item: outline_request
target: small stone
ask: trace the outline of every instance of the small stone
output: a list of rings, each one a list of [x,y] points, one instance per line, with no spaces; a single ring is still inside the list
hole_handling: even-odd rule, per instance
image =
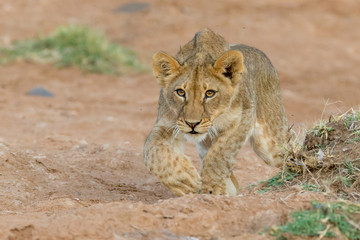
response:
[[[40,86],[41,87],[36,87],[32,89],[28,92],[26,94],[30,96],[34,96],[49,97],[54,97],[54,94],[50,92],[46,89],[45,88]]]
[[[86,148],[88,144],[86,140],[80,140],[78,145],[77,143],[75,146],[73,146],[72,150],[77,150],[84,149]]]
[[[111,116],[109,116],[105,118],[105,120],[111,122],[115,121],[115,118]]]
[[[101,145],[101,150],[103,150],[103,151],[108,149],[110,145],[108,144],[105,144]]]
[[[8,150],[8,147],[4,144],[0,142],[0,148],[6,150]]]
[[[80,147],[81,145],[82,147],[88,145],[87,141],[86,140],[82,140],[78,143],[80,143]]]
[[[81,148],[80,145],[76,145],[72,147],[72,150],[79,150]]]
[[[0,151],[0,160],[1,162],[6,161],[7,161],[9,157],[9,153],[8,152]]]
[[[320,148],[317,154],[317,156],[318,160],[322,160],[324,157],[324,153]]]
[[[132,3],[128,3],[124,4],[121,6],[115,9],[114,12],[117,13],[123,12],[126,13],[134,13],[143,11],[148,9],[149,7],[149,3],[141,2],[134,2]]]
[[[348,148],[345,147],[341,150],[344,152],[348,151]]]
[[[117,159],[113,158],[108,162],[107,166],[108,166],[112,169],[117,169],[119,166],[119,161]]]

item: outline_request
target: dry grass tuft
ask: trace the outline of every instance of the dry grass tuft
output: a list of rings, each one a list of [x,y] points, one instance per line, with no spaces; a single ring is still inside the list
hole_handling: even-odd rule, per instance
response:
[[[296,174],[295,182],[301,182],[303,186],[311,186],[311,190],[323,191],[341,198],[358,201],[360,201],[360,111],[351,110],[343,115],[332,117],[326,122],[322,121],[318,123],[310,130],[306,134],[303,144],[293,143],[284,151],[284,172],[291,172]]]

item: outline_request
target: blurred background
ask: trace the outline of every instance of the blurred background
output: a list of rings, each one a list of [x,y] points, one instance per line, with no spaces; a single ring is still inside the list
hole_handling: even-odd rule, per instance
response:
[[[228,0],[211,2],[203,0],[194,1],[156,0],[152,1],[90,0],[44,0],[10,1],[2,0],[0,10],[0,45],[9,46],[15,41],[32,38],[51,33],[60,25],[79,25],[102,31],[109,40],[133,50],[145,66],[150,66],[152,53],[162,50],[175,55],[180,46],[189,41],[198,30],[208,27],[222,35],[229,43],[242,43],[257,47],[266,53],[279,73],[284,100],[290,122],[309,124],[322,116],[326,118],[330,114],[339,113],[359,104],[360,77],[360,2],[353,0],[336,1],[306,0],[289,1],[283,0],[251,1]],[[158,90],[149,90],[155,95]],[[153,81],[149,78],[145,81]]]

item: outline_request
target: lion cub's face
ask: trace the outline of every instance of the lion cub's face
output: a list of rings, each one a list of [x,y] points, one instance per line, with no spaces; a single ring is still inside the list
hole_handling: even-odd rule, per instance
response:
[[[241,53],[237,51],[226,51],[214,64],[190,64],[186,62],[181,65],[173,57],[161,52],[154,55],[153,64],[154,74],[158,80],[163,90],[167,105],[177,115],[177,126],[185,135],[189,140],[199,141],[203,140],[208,134],[212,137],[216,133],[216,129],[212,125],[213,121],[230,106],[231,100],[235,86],[241,78],[241,74],[243,71],[243,58]]]
[[[225,108],[229,105],[233,90],[230,84],[223,83],[212,74],[207,67],[199,66],[193,68],[189,66],[184,66],[183,73],[178,76],[172,81],[164,92],[168,101],[169,106],[177,115],[177,125],[182,132],[187,134],[186,136],[194,140],[200,140],[204,138],[207,133],[216,134],[216,129],[212,128],[212,123],[214,119],[222,113]]]

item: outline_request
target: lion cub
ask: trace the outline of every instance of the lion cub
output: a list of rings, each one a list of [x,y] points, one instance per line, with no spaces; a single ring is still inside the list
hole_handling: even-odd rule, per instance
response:
[[[238,182],[233,174],[233,168],[237,153],[242,145],[249,139],[257,154],[267,163],[273,166],[282,166],[282,161],[279,155],[288,138],[288,126],[280,92],[278,77],[276,72],[269,59],[260,50],[244,45],[231,46],[219,35],[208,29],[204,29],[196,34],[194,38],[179,50],[177,55],[173,57],[163,52],[156,53],[153,57],[153,72],[161,88],[158,109],[158,115],[156,123],[146,140],[144,150],[144,161],[149,170],[159,178],[161,182],[175,194],[179,196],[190,193],[205,193],[221,195],[237,195]],[[195,143],[201,159],[202,164],[200,176],[189,158],[184,153],[185,141],[191,141]]]

